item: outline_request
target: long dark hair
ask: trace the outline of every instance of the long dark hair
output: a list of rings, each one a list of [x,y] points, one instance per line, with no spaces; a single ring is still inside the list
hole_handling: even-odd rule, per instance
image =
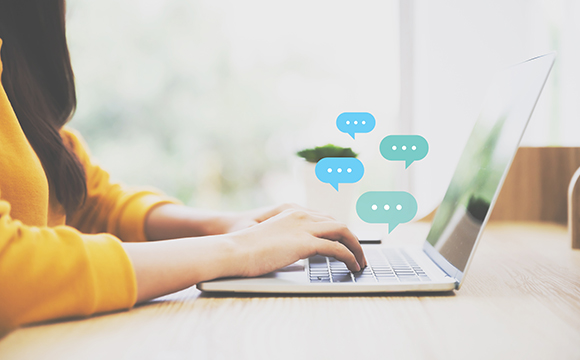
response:
[[[26,137],[40,159],[48,179],[50,186],[67,213],[71,213],[83,203],[86,196],[86,178],[84,170],[77,157],[64,143],[59,132],[63,125],[70,119],[76,107],[75,83],[65,34],[65,0],[0,0],[0,37],[3,41],[1,55],[3,64],[2,83]]]

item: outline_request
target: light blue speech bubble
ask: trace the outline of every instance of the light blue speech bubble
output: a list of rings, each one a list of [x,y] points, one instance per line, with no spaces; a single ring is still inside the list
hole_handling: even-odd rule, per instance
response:
[[[387,223],[389,234],[399,224],[411,221],[415,216],[417,212],[417,203],[414,197],[409,193],[401,191],[370,191],[361,195],[357,201],[356,206],[356,210],[360,219],[368,223]]]
[[[334,187],[338,191],[338,185],[341,183],[356,183],[363,177],[364,171],[364,167],[361,161],[352,157],[326,157],[318,161],[315,168],[315,173],[317,177],[321,182],[328,183]]]
[[[355,140],[355,133],[367,133],[373,130],[376,123],[375,119],[372,114],[365,112],[346,112],[339,115],[336,122],[337,128],[344,133],[348,133]]]
[[[380,152],[385,159],[393,161],[405,161],[405,168],[407,168],[415,161],[423,159],[427,154],[429,150],[428,142],[422,136],[416,135],[388,135],[380,142]]]

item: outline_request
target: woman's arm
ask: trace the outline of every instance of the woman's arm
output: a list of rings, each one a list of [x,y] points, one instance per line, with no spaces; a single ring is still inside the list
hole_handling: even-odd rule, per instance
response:
[[[152,209],[149,213],[145,221],[145,233],[148,240],[158,240],[223,234],[229,232],[228,229],[234,221],[236,221],[234,213],[229,213],[207,210],[201,210],[177,204],[163,204]]]
[[[134,266],[137,282],[137,302],[141,302],[191,286],[199,282],[227,276],[258,276],[291,264],[298,260],[319,254],[333,257],[346,263],[350,271],[358,271],[367,264],[357,238],[343,225],[326,216],[298,209],[287,209],[252,226],[229,234],[194,238],[187,238],[151,243],[124,243],[123,245]]]
[[[11,218],[11,204],[0,198],[0,333],[23,324],[59,318],[91,315],[95,313],[130,308],[135,302],[137,293],[133,267],[119,240],[110,234],[83,234],[69,226],[43,227],[29,226]]]

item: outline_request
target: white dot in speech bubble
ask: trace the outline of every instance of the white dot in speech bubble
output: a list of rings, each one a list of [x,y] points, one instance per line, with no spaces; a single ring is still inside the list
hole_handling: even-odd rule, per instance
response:
[[[401,210],[402,208],[402,207],[399,203],[396,207],[397,210]]]
[[[378,208],[376,204],[373,204],[371,207],[372,210],[377,210],[377,208]]]
[[[342,168],[338,168],[337,171],[339,173],[343,172],[342,171]]]
[[[332,168],[328,168],[327,171],[329,173],[333,172],[332,171]]]
[[[391,207],[387,204],[385,205],[384,206],[384,210],[387,210],[387,212],[390,208]]]
[[[398,148],[396,146],[392,146],[392,150],[396,150]]]

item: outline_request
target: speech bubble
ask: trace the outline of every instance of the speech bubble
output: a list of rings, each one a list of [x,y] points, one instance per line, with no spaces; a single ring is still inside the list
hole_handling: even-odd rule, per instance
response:
[[[364,167],[361,161],[352,157],[326,157],[318,161],[315,168],[315,173],[317,177],[321,182],[328,183],[334,187],[338,191],[338,185],[341,183],[356,183],[363,177],[364,171]]]
[[[417,212],[417,203],[414,197],[409,193],[401,191],[370,191],[361,195],[357,201],[356,206],[356,210],[360,219],[368,223],[384,223],[388,224],[388,232],[390,233],[399,224],[411,221],[415,216]]]
[[[376,123],[375,119],[372,114],[365,112],[346,112],[339,115],[336,121],[337,128],[342,132],[350,135],[355,140],[355,133],[367,133],[373,130]]]
[[[405,161],[405,168],[407,168],[415,161],[423,159],[427,154],[429,150],[428,142],[422,136],[416,135],[388,135],[380,142],[380,152],[385,159],[393,161]]]

